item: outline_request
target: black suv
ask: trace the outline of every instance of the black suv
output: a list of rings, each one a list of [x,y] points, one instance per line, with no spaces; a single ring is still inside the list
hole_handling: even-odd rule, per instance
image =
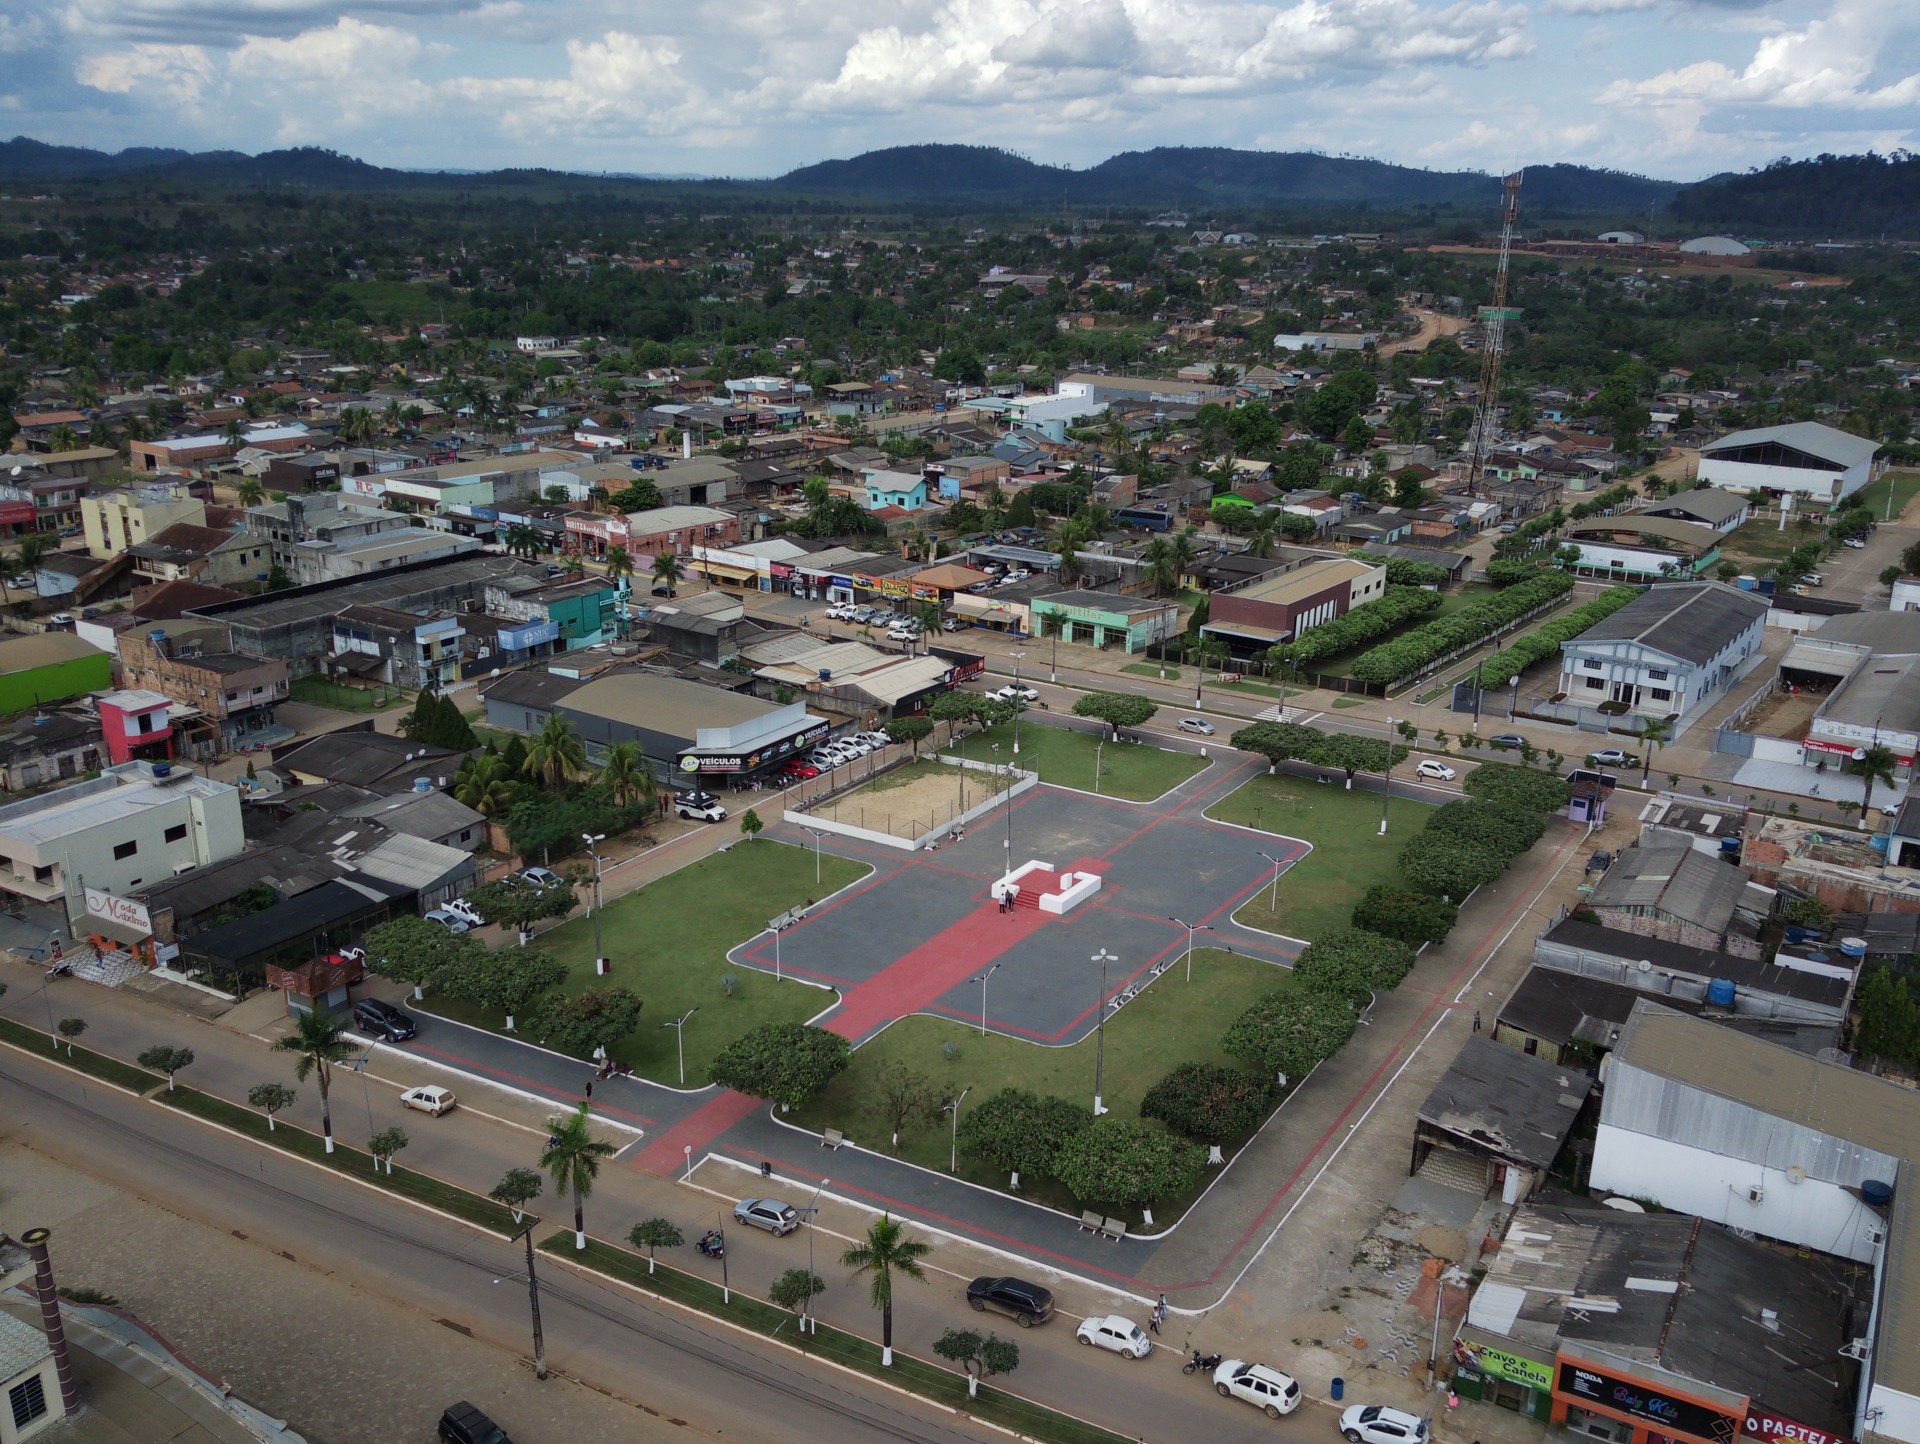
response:
[[[1025,1328],[1047,1321],[1054,1312],[1054,1298],[1050,1291],[1036,1284],[1013,1277],[982,1277],[970,1282],[967,1291],[968,1300],[975,1311],[984,1311],[990,1308],[1013,1317],[1020,1327]]]
[[[409,1015],[385,1001],[373,998],[363,998],[354,1005],[353,1016],[356,1024],[362,1031],[390,1042],[407,1041],[416,1037],[416,1025]]]
[[[462,1401],[447,1408],[440,1418],[438,1429],[439,1438],[447,1444],[511,1444],[509,1436],[485,1414],[470,1402]]]

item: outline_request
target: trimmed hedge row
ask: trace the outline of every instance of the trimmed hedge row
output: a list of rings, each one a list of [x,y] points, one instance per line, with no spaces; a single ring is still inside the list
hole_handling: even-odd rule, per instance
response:
[[[1400,558],[1386,559],[1386,578],[1390,586],[1429,587],[1438,587],[1446,585],[1452,574],[1447,567]]]
[[[1484,688],[1501,686],[1510,677],[1518,675],[1534,663],[1558,652],[1561,644],[1578,636],[1616,612],[1641,594],[1640,588],[1624,585],[1611,588],[1592,601],[1554,619],[1499,651],[1483,663],[1478,676],[1479,685]]]
[[[1568,592],[1575,583],[1569,574],[1549,570],[1529,580],[1515,584],[1486,601],[1439,619],[1360,655],[1349,670],[1357,681],[1379,684],[1392,684],[1456,651],[1481,640],[1534,609]]]
[[[1271,647],[1267,655],[1274,665],[1309,664],[1356,648],[1383,637],[1407,621],[1431,615],[1441,607],[1444,599],[1436,592],[1414,587],[1389,587],[1380,599],[1354,608],[1341,616],[1310,629],[1296,642]]]

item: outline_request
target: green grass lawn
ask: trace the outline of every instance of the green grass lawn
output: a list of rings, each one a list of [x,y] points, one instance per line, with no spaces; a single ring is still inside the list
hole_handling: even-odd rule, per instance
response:
[[[1155,679],[1178,680],[1183,677],[1183,669],[1177,664],[1170,662],[1163,665],[1155,662],[1128,663],[1120,669],[1123,673]]]
[[[563,990],[575,994],[595,987],[624,986],[637,992],[645,1004],[640,1028],[613,1051],[615,1058],[651,1080],[679,1086],[674,1031],[661,1025],[697,1006],[701,1011],[685,1027],[687,1087],[702,1085],[716,1053],[733,1040],[764,1022],[805,1021],[831,1004],[835,995],[816,987],[774,978],[750,968],[726,966],[725,952],[763,930],[768,919],[791,907],[818,900],[870,873],[868,865],[822,854],[817,885],[813,850],[761,840],[741,843],[608,903],[601,926],[613,973],[605,980],[594,976],[594,924],[582,915],[538,936],[534,944],[569,966]],[[429,992],[426,1011],[497,1030],[504,1018]],[[721,981],[730,971],[736,982],[730,997]]]
[[[1100,742],[1094,734],[1039,724],[1021,726],[1019,764],[1023,770],[1035,771],[1043,782],[1135,801],[1151,800],[1203,770],[1209,763],[1198,755],[1165,751],[1151,744]],[[971,735],[947,752],[980,761],[1011,762],[1012,727],[1010,723]],[[1095,775],[1096,759],[1100,769],[1097,789]],[[997,759],[991,747],[997,742],[1000,748]]]
[[[382,686],[369,689],[346,686],[315,676],[303,676],[289,683],[289,697],[293,701],[347,711],[366,712],[383,711],[409,701],[411,695],[398,689]]]
[[[483,707],[471,710],[463,714],[482,747],[491,740],[499,750],[504,750],[513,736],[518,734],[484,725],[485,709]]]
[[[1211,818],[1305,839],[1314,849],[1284,874],[1277,889],[1262,889],[1233,915],[1238,924],[1309,940],[1324,931],[1350,926],[1352,909],[1369,887],[1397,879],[1399,851],[1432,814],[1428,804],[1396,796],[1389,800],[1389,835],[1379,837],[1380,795],[1280,774],[1257,776],[1208,810]]]
[[[897,1062],[926,1075],[943,1102],[971,1087],[970,1103],[1008,1086],[1092,1104],[1097,1043],[1090,1037],[1070,1047],[1047,1047],[943,1019],[917,1015],[900,1020],[857,1049],[850,1068],[790,1120],[810,1129],[837,1128],[860,1146],[888,1151],[892,1127],[873,1083],[883,1065]],[[1179,1064],[1191,1061],[1232,1064],[1218,1043],[1232,1019],[1277,984],[1286,971],[1271,964],[1212,949],[1195,950],[1192,983],[1184,981],[1184,962],[1178,962],[1109,1019],[1104,1032],[1103,1103],[1122,1118],[1136,1118],[1145,1090]],[[950,1162],[949,1119],[937,1114],[912,1121],[902,1134],[900,1157],[931,1168],[946,1169]],[[991,1187],[1004,1188],[1009,1178],[961,1155],[959,1176]],[[1022,1191],[1040,1201],[1079,1211],[1064,1190],[1044,1179],[1027,1188]]]
[[[1888,511],[1888,493],[1892,490],[1892,519],[1898,521],[1903,510],[1916,494],[1920,494],[1920,470],[1907,470],[1895,469],[1863,489],[1858,495],[1877,520],[1886,518]]]

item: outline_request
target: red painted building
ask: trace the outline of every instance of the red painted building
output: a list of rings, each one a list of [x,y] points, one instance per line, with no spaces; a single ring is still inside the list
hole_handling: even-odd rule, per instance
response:
[[[134,760],[167,761],[173,758],[173,732],[169,712],[172,700],[160,692],[143,690],[120,690],[99,694],[96,699],[107,749],[112,762],[118,764]]]

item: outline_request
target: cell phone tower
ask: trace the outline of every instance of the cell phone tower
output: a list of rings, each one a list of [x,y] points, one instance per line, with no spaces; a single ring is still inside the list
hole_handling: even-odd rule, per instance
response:
[[[1502,179],[1503,201],[1503,221],[1492,305],[1480,307],[1478,315],[1483,326],[1484,342],[1478,400],[1471,435],[1471,455],[1467,489],[1470,495],[1480,495],[1484,465],[1491,452],[1495,410],[1498,404],[1498,384],[1502,363],[1506,323],[1519,317],[1517,311],[1508,307],[1511,250],[1523,171],[1518,171]]]

